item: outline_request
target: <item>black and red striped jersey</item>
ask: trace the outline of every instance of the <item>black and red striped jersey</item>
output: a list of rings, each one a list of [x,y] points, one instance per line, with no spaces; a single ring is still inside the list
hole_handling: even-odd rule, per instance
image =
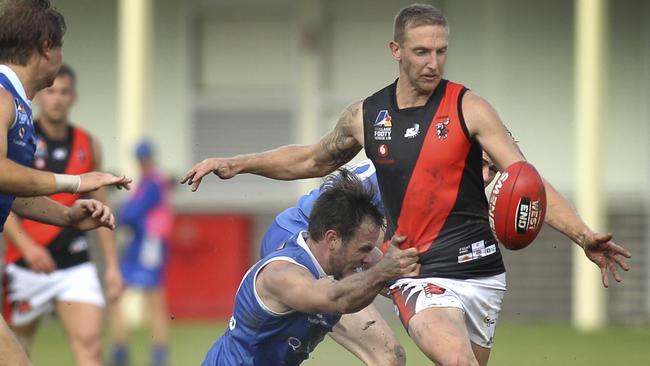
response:
[[[37,147],[33,164],[34,168],[51,172],[76,175],[86,173],[93,170],[95,159],[91,134],[79,127],[68,125],[67,139],[59,140],[49,138],[36,120],[34,124],[37,137]],[[71,228],[51,225],[23,218],[21,222],[24,230],[36,243],[47,248],[56,264],[58,269],[66,268],[86,262],[90,260],[87,240],[85,232]],[[18,248],[8,239],[5,254],[5,262],[27,267],[27,263]],[[58,193],[48,197],[66,206],[71,206],[83,195],[70,193]]]
[[[402,244],[402,248],[417,247],[420,254],[421,276],[433,276],[455,278],[472,278],[495,275],[505,271],[501,255],[496,241],[490,230],[487,217],[488,208],[481,171],[482,150],[478,142],[471,137],[464,121],[461,106],[462,98],[467,90],[464,86],[443,79],[424,106],[411,108],[398,109],[396,98],[396,81],[363,101],[364,147],[367,155],[373,162],[377,171],[377,177],[388,220],[387,238],[395,233],[406,236],[407,240]]]

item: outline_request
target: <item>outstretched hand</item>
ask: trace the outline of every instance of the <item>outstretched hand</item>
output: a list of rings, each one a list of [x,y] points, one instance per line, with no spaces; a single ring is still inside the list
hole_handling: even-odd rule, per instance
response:
[[[119,177],[109,173],[99,172],[90,172],[80,175],[80,183],[78,193],[86,193],[94,191],[105,186],[114,186],[119,189],[124,189],[129,190],[132,179],[125,176]]]
[[[74,205],[69,208],[67,213],[70,226],[80,230],[91,230],[100,227],[106,227],[110,229],[115,229],[115,220],[110,208],[99,201],[92,199],[80,199],[75,202]]]
[[[609,287],[608,270],[617,282],[621,282],[622,278],[618,270],[617,266],[627,272],[630,268],[624,258],[631,258],[631,253],[627,250],[612,241],[612,234],[592,233],[584,237],[584,244],[583,248],[587,257],[599,267],[601,271],[602,281],[604,288]]]
[[[208,158],[193,166],[183,177],[180,182],[182,185],[186,183],[191,186],[191,191],[195,192],[201,183],[203,177],[211,173],[213,173],[223,179],[228,179],[234,177],[237,173],[234,168],[231,159],[223,158]]]

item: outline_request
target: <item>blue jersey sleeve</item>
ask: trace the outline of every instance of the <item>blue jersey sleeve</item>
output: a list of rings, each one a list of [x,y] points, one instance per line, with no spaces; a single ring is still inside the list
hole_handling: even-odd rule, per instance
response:
[[[136,225],[138,221],[143,219],[147,216],[148,212],[160,203],[162,194],[161,189],[158,185],[152,182],[148,182],[144,188],[143,193],[132,198],[126,202],[121,211],[119,217],[119,223],[129,225]]]

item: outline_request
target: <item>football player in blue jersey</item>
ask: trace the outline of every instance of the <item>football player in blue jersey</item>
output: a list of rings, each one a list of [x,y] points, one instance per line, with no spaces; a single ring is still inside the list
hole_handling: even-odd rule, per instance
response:
[[[263,258],[246,273],[237,292],[232,316],[225,333],[209,350],[202,365],[297,365],[308,358],[309,354],[340,319],[341,314],[354,313],[366,307],[391,279],[406,275],[415,275],[419,269],[416,250],[399,250],[398,245],[404,241],[404,237],[393,237],[387,254],[373,266],[373,254],[383,226],[383,215],[373,202],[374,194],[362,184],[358,177],[346,170],[341,170],[340,175],[327,178],[310,212],[308,230],[299,232]]]
[[[24,217],[59,226],[71,226],[85,231],[101,226],[114,228],[114,218],[109,208],[94,200],[79,200],[69,208],[42,196],[62,192],[90,192],[108,184],[128,188],[131,180],[125,177],[116,177],[111,174],[94,172],[81,175],[59,175],[27,168],[31,165],[35,150],[35,140],[31,109],[31,100],[36,92],[52,84],[61,65],[63,37],[66,29],[64,18],[59,12],[52,8],[48,0],[7,0],[0,5],[0,173],[0,232],[10,209]],[[31,364],[2,319],[0,323],[0,365],[22,366]]]
[[[389,326],[375,307],[371,304],[357,313],[344,315],[329,334],[335,341],[344,347],[366,364],[378,366],[384,365],[391,366],[401,366],[406,365],[406,352]],[[299,199],[296,205],[281,212],[267,230],[262,240],[260,255],[261,259],[275,250],[292,236],[303,230],[307,230],[309,216],[315,203],[321,192],[320,186]],[[377,181],[375,168],[370,160],[365,160],[349,168],[351,172],[355,173],[364,186],[371,190],[374,194],[372,201],[384,216],[384,209]],[[381,252],[377,250],[377,257],[381,257]],[[380,234],[380,242],[384,235]]]

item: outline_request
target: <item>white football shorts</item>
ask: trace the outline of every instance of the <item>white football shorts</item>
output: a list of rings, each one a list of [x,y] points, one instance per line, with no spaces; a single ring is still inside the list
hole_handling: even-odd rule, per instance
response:
[[[3,310],[3,314],[8,323],[15,326],[20,326],[28,324],[43,315],[54,310],[54,301],[66,301],[87,303],[103,307],[105,302],[95,263],[87,262],[47,274],[34,272],[29,269],[9,263],[5,268]]]

